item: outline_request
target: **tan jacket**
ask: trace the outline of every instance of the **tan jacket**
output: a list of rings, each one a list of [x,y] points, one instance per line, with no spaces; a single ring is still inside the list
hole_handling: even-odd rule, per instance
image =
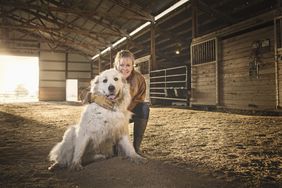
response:
[[[132,100],[128,108],[128,110],[132,111],[136,106],[138,103],[143,102],[144,102],[146,94],[146,84],[145,79],[142,74],[134,70],[133,70],[131,74],[127,79],[127,81],[130,85],[130,92],[132,99]]]

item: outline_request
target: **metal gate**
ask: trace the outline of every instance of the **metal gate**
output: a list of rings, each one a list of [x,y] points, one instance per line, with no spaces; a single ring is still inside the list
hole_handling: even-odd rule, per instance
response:
[[[150,98],[153,99],[169,100],[174,101],[182,101],[186,103],[188,102],[188,90],[187,83],[188,85],[187,76],[187,66],[179,66],[177,67],[169,68],[151,71],[150,74]]]

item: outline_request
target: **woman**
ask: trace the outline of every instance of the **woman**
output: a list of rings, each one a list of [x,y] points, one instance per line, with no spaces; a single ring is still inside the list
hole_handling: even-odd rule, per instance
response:
[[[133,141],[133,145],[136,152],[140,154],[140,147],[143,137],[147,124],[149,116],[149,112],[150,110],[148,104],[144,102],[146,93],[146,83],[144,77],[138,72],[134,70],[134,55],[130,51],[126,50],[122,50],[117,53],[114,63],[114,68],[120,72],[121,72],[124,77],[130,85],[130,92],[132,100],[128,108],[128,110],[133,112],[132,122],[134,122],[133,135],[134,136]],[[103,107],[109,109],[111,109],[113,105],[113,101],[110,100],[103,96],[93,95],[91,97],[91,102],[94,102]]]

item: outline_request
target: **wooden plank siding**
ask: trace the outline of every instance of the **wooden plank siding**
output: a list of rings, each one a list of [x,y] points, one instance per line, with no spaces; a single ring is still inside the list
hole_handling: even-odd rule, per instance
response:
[[[90,82],[93,77],[93,70],[92,65],[90,59],[89,59],[84,56],[77,54],[68,54],[68,61],[67,79],[77,79],[78,81],[78,97],[81,95],[79,94],[90,85]]]
[[[216,103],[216,75],[215,77],[216,71],[216,64],[217,63],[213,62],[212,63],[208,63],[196,65],[192,66],[192,73],[191,77],[192,89],[193,96],[190,100],[191,104],[196,105],[215,105]]]
[[[217,82],[218,77],[217,62],[218,41],[215,37],[210,39],[197,43],[192,44],[191,49],[191,93],[190,104],[191,106],[196,105],[217,105],[218,101],[218,80]]]
[[[66,91],[65,87],[40,87],[39,94],[39,100],[42,101],[65,101],[66,99]]]
[[[229,108],[249,110],[249,109],[262,110],[275,110],[275,79],[274,48],[273,44],[274,44],[273,26],[269,26],[264,28],[253,31],[230,38],[221,41],[222,51],[222,60],[220,63],[220,104],[225,107]],[[270,48],[262,51],[261,54],[258,77],[251,77],[249,74],[249,64],[252,59],[252,50],[254,50],[253,45],[255,41],[261,41],[264,40],[270,40]]]
[[[40,69],[39,80],[40,78],[39,85],[39,101],[66,101],[66,79],[78,79],[78,97],[80,92],[80,91],[88,87],[90,82],[92,78],[91,61],[84,56],[78,54],[51,52],[45,51],[41,51],[39,57],[39,65]]]
[[[46,52],[41,52],[39,56],[39,65],[40,69],[39,80],[39,100],[42,101],[65,101],[66,99],[66,89],[65,68],[65,61],[66,63],[65,55],[64,53]]]
[[[278,81],[278,94],[279,92],[278,99],[278,108],[280,108],[281,110],[282,106],[282,53],[278,55],[280,55],[280,58],[278,58],[278,77],[277,75]]]

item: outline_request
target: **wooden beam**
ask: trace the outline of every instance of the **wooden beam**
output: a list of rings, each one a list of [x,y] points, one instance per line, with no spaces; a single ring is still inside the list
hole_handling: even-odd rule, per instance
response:
[[[192,0],[192,38],[196,38],[198,34],[198,0]]]
[[[111,0],[113,3],[125,9],[143,17],[147,19],[146,20],[150,21],[154,21],[154,17],[150,14],[148,12],[141,10],[137,10],[136,8],[132,8],[135,6],[136,7],[137,5],[132,3],[132,1],[127,1],[130,3],[124,3],[124,1],[120,0]]]
[[[222,37],[227,36],[232,34],[236,31],[242,30],[259,25],[272,21],[276,10],[272,10],[274,11],[267,12],[258,16],[254,17],[251,18],[240,22],[213,32],[211,32],[207,34],[196,38],[191,42],[196,43],[212,38],[213,37]]]
[[[151,61],[151,65],[150,70],[155,70],[157,69],[156,60],[156,56],[155,41],[155,24],[153,21],[151,24],[151,36],[150,34],[151,42],[150,47]]]
[[[68,53],[65,53],[65,78],[67,81],[68,77],[68,65],[69,61],[68,60]]]
[[[215,16],[217,19],[225,21],[230,24],[234,23],[236,21],[233,18],[228,15],[217,10],[211,6],[207,4],[201,0],[198,0],[197,4],[199,9],[205,12]]]
[[[173,41],[180,43],[183,45],[187,45],[188,40],[186,38],[182,37],[180,37],[167,30],[164,28],[160,27],[156,27],[156,31],[162,35],[168,38]]]
[[[110,47],[109,55],[110,57],[110,63],[109,61],[110,65],[110,68],[112,68],[112,47]]]
[[[94,65],[94,61],[92,59],[90,62],[91,68],[90,66],[91,72],[91,79],[95,78],[94,77],[94,67],[93,69]]]
[[[98,13],[94,14],[93,11],[83,11],[76,9],[65,8],[61,7],[49,6],[43,6],[43,8],[40,6],[33,4],[29,5],[21,3],[13,4],[6,2],[2,6],[7,6],[14,7],[18,8],[36,15],[38,17],[43,17],[48,20],[52,22],[58,24],[58,22],[56,23],[56,22],[59,18],[54,19],[50,20],[50,18],[44,16],[36,12],[40,12],[45,13],[52,16],[52,12],[56,12],[68,14],[69,13],[77,15],[78,15],[80,19],[81,17],[87,19],[96,23],[103,26],[104,27],[113,31],[112,35],[120,36],[124,36],[128,34],[120,28],[120,27],[113,24],[109,24],[102,20],[106,20],[107,17],[99,14]],[[102,34],[93,32],[92,32],[92,34],[100,35],[101,38]],[[96,16],[100,18],[98,19],[92,16]],[[98,38],[95,40],[99,40]],[[62,22],[65,23],[65,21]]]
[[[102,62],[101,57],[101,52],[98,58],[98,71],[99,75],[101,71],[101,60]]]
[[[50,31],[46,31],[43,27],[42,29],[50,36],[44,35],[40,32],[32,32],[35,30],[41,30],[31,25],[26,24],[25,26],[19,25],[14,26],[12,25],[1,25],[0,28],[8,28],[16,30],[20,30],[20,31],[24,30],[30,32],[46,39],[50,42],[57,44],[59,44],[56,46],[62,46],[62,44],[71,45],[78,47],[80,46],[88,49],[92,51],[93,53],[93,44],[89,43],[78,43],[74,40],[69,38],[63,38],[59,35],[49,30]],[[57,41],[61,41],[61,43],[60,43]]]
[[[144,51],[149,52],[146,54],[150,54],[150,49],[151,51],[150,47],[147,47],[146,45],[138,43],[130,39],[129,40],[130,44],[131,42],[131,46],[137,49],[141,49],[136,51]],[[159,52],[155,52],[155,58],[158,57],[164,59],[168,61],[173,61],[173,59],[172,59],[167,56],[166,55],[163,51],[159,50],[157,51]]]
[[[159,25],[163,23],[168,21],[168,20],[173,18],[177,16],[179,14],[191,8],[191,3],[189,0],[186,4],[171,12],[167,15],[159,20],[158,20],[157,24]]]

